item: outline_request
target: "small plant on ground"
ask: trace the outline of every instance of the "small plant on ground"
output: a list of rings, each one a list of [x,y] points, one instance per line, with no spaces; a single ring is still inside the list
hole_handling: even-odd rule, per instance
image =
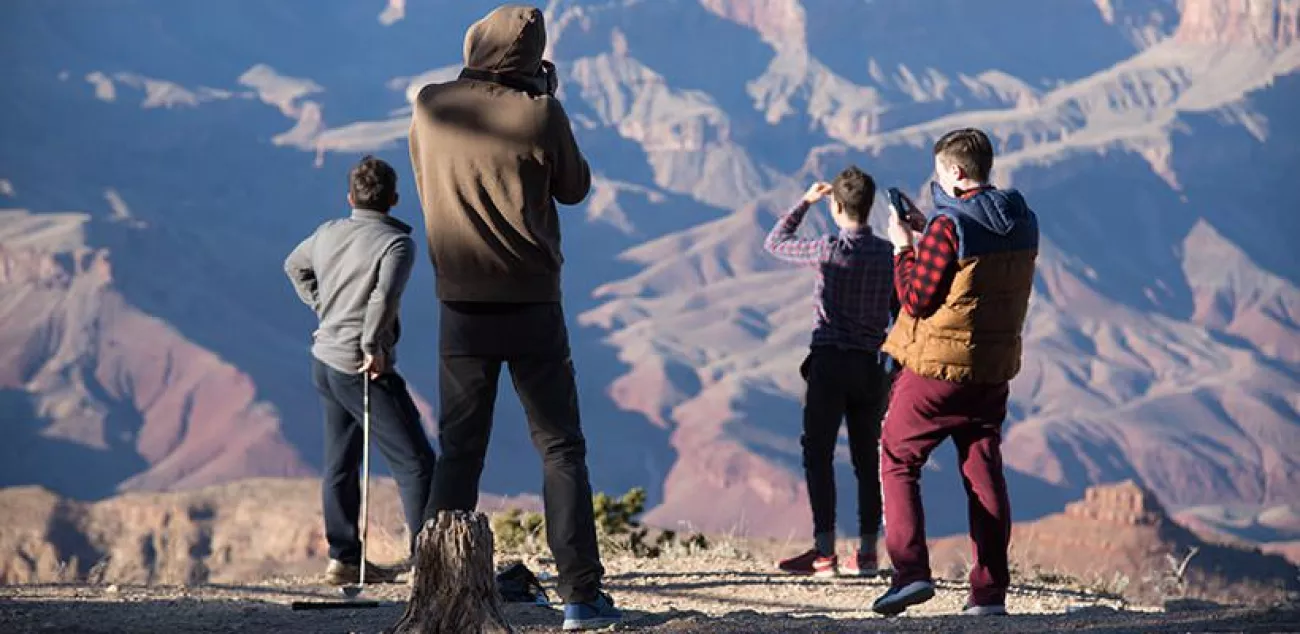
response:
[[[1169,567],[1161,580],[1161,588],[1166,600],[1187,598],[1189,590],[1187,574],[1190,563],[1200,553],[1200,547],[1192,547],[1181,558],[1173,553],[1166,553],[1166,560]]]
[[[674,531],[667,530],[655,533],[640,523],[638,517],[644,512],[647,496],[644,489],[637,487],[616,498],[602,492],[593,495],[593,505],[597,536],[604,551],[651,558],[669,554],[689,554],[708,549],[710,544],[702,534],[692,534],[684,538]],[[545,520],[541,513],[512,509],[493,517],[492,524],[497,550],[512,553],[538,554],[545,551]]]
[[[86,577],[86,583],[94,585],[105,585],[106,577],[111,558],[111,556],[106,555],[98,560],[89,570]]]
[[[544,549],[544,518],[541,513],[513,508],[503,513],[495,515],[491,520],[495,543],[495,549],[502,552],[537,554]]]
[[[1104,597],[1123,600],[1131,582],[1129,576],[1117,571],[1109,577],[1102,575],[1097,575],[1088,583],[1082,586],[1086,592]]]
[[[1051,586],[1072,587],[1077,587],[1079,583],[1078,579],[1068,574],[1052,571],[1045,570],[1036,565],[1032,570],[1031,578],[1034,583]]]

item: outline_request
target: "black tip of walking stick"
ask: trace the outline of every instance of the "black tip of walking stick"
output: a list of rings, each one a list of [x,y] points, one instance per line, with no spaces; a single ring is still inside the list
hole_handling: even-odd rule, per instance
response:
[[[291,610],[296,611],[326,610],[337,609],[354,609],[375,608],[380,607],[381,602],[373,600],[349,600],[337,601],[322,600],[318,601],[295,601],[291,603]]]

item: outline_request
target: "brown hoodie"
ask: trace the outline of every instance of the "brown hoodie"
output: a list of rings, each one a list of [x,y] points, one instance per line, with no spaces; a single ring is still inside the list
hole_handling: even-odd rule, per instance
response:
[[[456,81],[424,86],[414,105],[409,144],[415,180],[423,209],[430,250],[437,277],[438,297],[444,301],[497,302],[556,302],[560,300],[560,228],[555,202],[571,205],[581,202],[590,190],[590,170],[574,139],[568,117],[557,99],[545,93],[545,79],[540,73],[546,36],[542,12],[532,7],[506,4],[469,27],[464,44],[465,70]]]

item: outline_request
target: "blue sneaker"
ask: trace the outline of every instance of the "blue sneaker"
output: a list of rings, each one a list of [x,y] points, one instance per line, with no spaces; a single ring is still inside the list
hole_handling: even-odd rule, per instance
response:
[[[622,612],[615,607],[612,598],[607,594],[601,591],[594,601],[586,603],[566,603],[564,607],[564,619],[562,629],[566,631],[575,631],[599,629],[620,623],[622,619]]]
[[[903,586],[893,586],[875,601],[872,608],[876,613],[888,616],[895,616],[904,612],[907,608],[931,600],[935,595],[934,585],[929,581],[917,581]]]

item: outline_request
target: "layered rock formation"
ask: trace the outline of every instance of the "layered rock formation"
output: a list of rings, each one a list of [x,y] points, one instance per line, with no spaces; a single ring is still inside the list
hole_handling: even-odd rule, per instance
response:
[[[1069,504],[1065,512],[1013,527],[1011,554],[1014,567],[1022,578],[1067,579],[1094,589],[1118,594],[1142,603],[1157,604],[1170,599],[1189,597],[1210,597],[1252,604],[1270,604],[1300,589],[1295,567],[1280,556],[1264,554],[1254,549],[1208,543],[1173,521],[1151,492],[1129,480],[1118,484],[1088,488],[1084,500]],[[969,562],[970,545],[964,538],[947,538],[931,546],[936,569],[950,576],[961,576]]]
[[[129,304],[115,288],[113,255],[106,249],[87,246],[86,232],[95,224],[87,214],[35,214],[25,211],[0,211],[0,317],[6,326],[0,331],[0,392],[9,439],[0,451],[4,465],[0,484],[24,483],[35,473],[58,468],[47,481],[76,496],[95,497],[126,489],[186,488],[255,475],[295,476],[311,473],[282,434],[274,407],[260,399],[250,378],[212,352],[189,342],[169,325]]]
[[[1146,0],[905,3],[659,0],[627,3],[573,1],[550,4],[550,53],[562,69],[561,94],[597,175],[591,203],[565,216],[566,292],[596,487],[616,492],[638,484],[649,488],[657,524],[788,537],[809,531],[798,444],[801,361],[811,322],[810,273],[777,264],[760,249],[762,236],[812,178],[830,178],[848,162],[865,166],[883,184],[924,189],[932,140],[954,126],[988,128],[999,149],[997,181],[1022,188],[1041,216],[1044,238],[1022,376],[1016,382],[1005,448],[1019,518],[1058,511],[1092,484],[1135,478],[1168,507],[1295,504],[1300,486],[1300,320],[1293,238],[1300,226],[1280,200],[1297,162],[1295,3]],[[303,368],[310,321],[277,272],[283,256],[311,227],[343,210],[341,174],[357,152],[376,151],[402,169],[409,96],[424,83],[456,76],[463,28],[481,12],[469,3],[369,6],[327,1],[316,8],[247,14],[221,4],[205,7],[200,29],[192,11],[157,3],[125,8],[87,4],[76,18],[35,5],[4,13],[14,26],[0,122],[0,191],[6,203],[38,211],[5,217],[0,353],[7,443],[1,483],[36,483],[87,498],[129,489],[184,488],[250,475],[305,474],[320,445],[314,397]],[[428,266],[419,266],[404,305],[403,369],[418,392],[435,392],[436,308]],[[504,395],[484,486],[501,492],[537,489],[537,463],[518,408]],[[960,531],[965,519],[950,456],[940,451],[925,479],[936,534]],[[61,209],[88,210],[90,234],[77,239]],[[841,450],[842,518],[852,518],[850,472]],[[413,204],[398,215],[419,224]],[[819,210],[810,228],[829,229]]]
[[[323,570],[328,553],[321,516],[319,481],[310,479],[255,479],[178,493],[131,493],[92,503],[66,499],[38,487],[16,487],[0,490],[0,514],[7,518],[0,528],[0,583],[84,582],[176,585],[251,581],[284,574],[314,575]],[[372,482],[368,555],[375,562],[393,562],[408,556],[406,530],[394,482],[386,478]],[[537,498],[510,499],[485,495],[480,508],[491,511],[509,506],[531,509],[539,507]]]

